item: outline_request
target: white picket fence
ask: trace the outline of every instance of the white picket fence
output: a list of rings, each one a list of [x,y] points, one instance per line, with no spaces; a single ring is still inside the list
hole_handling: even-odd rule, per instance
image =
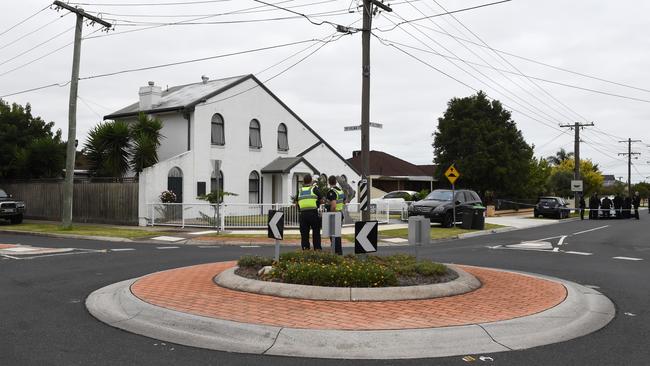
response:
[[[221,230],[230,229],[262,229],[267,227],[267,216],[269,210],[282,210],[285,214],[285,228],[299,228],[299,212],[296,206],[288,203],[282,204],[247,204],[225,203],[219,205],[206,203],[191,204],[181,203],[152,203],[147,205],[148,209],[148,223],[152,226],[159,225],[185,227],[208,227]],[[358,203],[350,203],[345,206],[344,214],[346,225],[361,220],[361,214]],[[376,220],[380,223],[389,223],[389,209],[388,205],[379,204],[371,210],[371,220]]]

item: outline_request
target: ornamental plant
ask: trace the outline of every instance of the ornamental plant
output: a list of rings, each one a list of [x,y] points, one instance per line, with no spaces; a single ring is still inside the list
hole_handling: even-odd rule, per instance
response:
[[[177,197],[175,193],[171,191],[167,190],[165,191],[164,191],[160,194],[159,198],[162,203],[175,203],[177,199]]]

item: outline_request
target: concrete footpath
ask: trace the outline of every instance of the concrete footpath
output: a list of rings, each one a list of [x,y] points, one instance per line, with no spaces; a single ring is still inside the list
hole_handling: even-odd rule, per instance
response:
[[[111,326],[159,340],[196,347],[232,352],[300,357],[355,359],[399,359],[437,357],[518,350],[564,341],[592,333],[608,324],[615,316],[614,304],[598,291],[564,280],[545,276],[469,266],[460,266],[482,283],[480,288],[460,295],[429,299],[388,301],[335,301],[286,298],[232,290],[218,286],[213,280],[216,275],[234,266],[235,262],[219,262],[169,270],[113,284],[93,292],[86,300],[86,306],[94,317]]]

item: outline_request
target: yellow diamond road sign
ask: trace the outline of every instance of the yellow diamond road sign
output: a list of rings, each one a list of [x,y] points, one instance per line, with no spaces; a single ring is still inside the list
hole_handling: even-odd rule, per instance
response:
[[[455,169],[454,165],[451,165],[446,171],[444,175],[447,177],[451,184],[454,184],[457,179],[459,178],[460,174],[456,168]]]

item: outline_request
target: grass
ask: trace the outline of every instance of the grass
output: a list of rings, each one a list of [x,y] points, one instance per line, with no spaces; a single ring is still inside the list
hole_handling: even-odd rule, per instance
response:
[[[61,226],[57,224],[38,224],[24,223],[15,225],[4,225],[0,226],[0,231],[4,229],[29,232],[44,233],[73,234],[72,235],[98,236],[117,237],[130,239],[169,234],[165,232],[136,229],[132,229],[117,227],[104,226],[82,225],[74,226],[70,229],[65,229]]]
[[[223,234],[213,233],[211,234],[203,235],[203,237],[209,237],[229,239],[238,238],[238,239],[247,238],[256,238],[254,239],[263,238],[267,238],[267,234],[235,234],[229,233]],[[284,240],[300,240],[301,236],[298,234],[284,234]],[[344,241],[354,242],[354,234],[343,234],[342,237]],[[329,237],[321,237],[322,242],[325,242],[329,243]],[[310,242],[312,237],[310,234]]]
[[[430,239],[439,239],[455,237],[458,235],[477,231],[479,230],[475,230],[463,229],[459,227],[451,228],[445,228],[435,226],[431,227],[430,234]],[[402,229],[396,229],[382,230],[378,232],[381,237],[391,237],[408,238],[408,231],[407,227]],[[485,223],[485,230],[490,230],[505,227],[501,225],[491,224]]]

